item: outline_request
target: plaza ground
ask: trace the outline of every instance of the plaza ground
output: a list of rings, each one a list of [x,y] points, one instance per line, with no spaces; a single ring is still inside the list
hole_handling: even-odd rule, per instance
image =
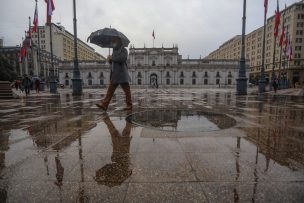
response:
[[[119,88],[106,114],[94,105],[105,95],[106,89],[85,90],[82,97],[73,97],[69,89],[59,90],[59,94],[53,95],[48,93],[36,94],[11,100],[0,100],[0,202],[162,202],[304,202],[304,98],[299,96],[301,89],[280,90],[276,93],[270,92],[263,95],[255,95],[255,89],[250,89],[247,96],[237,96],[234,89],[132,89],[134,108],[132,112],[123,111],[124,101],[124,94]],[[133,124],[126,121],[126,117],[131,114],[128,120]],[[200,127],[196,124],[203,120]]]

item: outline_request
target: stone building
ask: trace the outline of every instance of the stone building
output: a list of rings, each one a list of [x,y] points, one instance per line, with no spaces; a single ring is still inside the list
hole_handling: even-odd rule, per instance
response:
[[[279,27],[279,35],[276,40],[275,61],[275,73],[277,77],[286,77],[291,84],[297,82],[304,83],[304,46],[303,48],[304,40],[303,36],[304,30],[304,1],[302,0],[296,3],[295,3],[281,11],[281,23]],[[246,35],[245,47],[246,59],[249,63],[250,67],[250,75],[249,80],[256,83],[259,79],[262,61],[263,33],[264,25]],[[218,49],[210,53],[205,59],[240,59],[241,37],[242,36],[238,35],[222,44]],[[267,19],[266,29],[265,60],[265,72],[266,82],[268,82],[271,78],[273,62],[274,42],[274,16],[272,16]],[[282,22],[285,21],[285,33],[291,41],[293,56],[291,61],[288,61],[284,51],[279,46],[279,40],[282,29]]]
[[[69,61],[73,60],[74,56],[74,35],[68,31],[62,26],[57,25],[53,23],[51,25],[52,31],[53,54],[57,56],[60,60],[65,61]],[[90,61],[98,60],[102,60],[106,59],[100,54],[94,51],[94,49],[84,42],[78,38],[77,42],[78,54],[78,60],[92,60]],[[50,52],[50,28],[49,24],[44,26],[38,26],[38,29],[40,41],[40,49],[45,51]],[[32,33],[32,39],[34,44],[38,45],[38,33]]]
[[[227,60],[191,59],[182,59],[182,56],[178,52],[178,47],[174,46],[171,48],[136,48],[132,45],[129,50],[128,68],[131,79],[131,85],[135,86],[150,87],[217,87],[234,87],[236,84],[236,79],[238,76],[239,64],[239,60]],[[102,87],[109,83],[110,71],[110,66],[104,61],[88,62],[80,61],[79,65],[84,87]],[[64,61],[59,64],[59,77],[60,83],[70,87],[72,83],[71,80],[73,77],[73,62]]]

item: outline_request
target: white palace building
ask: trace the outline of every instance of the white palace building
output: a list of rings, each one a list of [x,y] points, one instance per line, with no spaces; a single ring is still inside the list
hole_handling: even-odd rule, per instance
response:
[[[182,56],[178,52],[178,47],[174,46],[171,48],[136,48],[132,45],[129,50],[128,68],[131,79],[131,85],[141,87],[226,87],[232,87],[236,86],[236,80],[238,76],[239,66],[239,60],[221,60],[199,59],[182,59]],[[84,88],[95,88],[104,87],[109,83],[110,71],[110,66],[104,61],[96,61],[92,62],[84,61],[78,61]],[[59,82],[67,87],[71,87],[72,84],[74,61],[64,61],[59,64]],[[248,78],[249,74],[248,65],[246,73]]]

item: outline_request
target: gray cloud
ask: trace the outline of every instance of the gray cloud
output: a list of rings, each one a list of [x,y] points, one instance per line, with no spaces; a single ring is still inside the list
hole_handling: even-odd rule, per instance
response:
[[[90,33],[100,28],[112,26],[125,33],[135,47],[143,47],[144,43],[148,47],[152,47],[152,31],[155,30],[155,46],[159,47],[163,44],[166,47],[170,47],[174,44],[179,44],[180,52],[185,59],[188,55],[192,58],[198,58],[200,55],[205,56],[210,52],[217,48],[224,42],[234,36],[241,33],[243,0],[237,0],[168,0],[91,0],[83,1],[77,0],[77,15],[78,37],[85,42]],[[28,16],[33,17],[34,12],[35,0],[1,0],[0,15],[0,37],[4,37],[5,45],[13,45],[20,44],[24,32],[28,27]],[[53,15],[53,23],[59,22],[69,30],[73,34],[73,9],[72,0],[54,0],[56,9]],[[252,31],[263,25],[263,6],[264,0],[247,0],[247,33]],[[41,26],[45,21],[46,6],[43,0],[39,0],[39,20]],[[276,6],[276,0],[269,0],[269,16],[274,14]],[[280,6],[282,9],[285,3],[289,5],[298,0],[280,0]],[[106,55],[109,50],[92,45],[99,52]]]

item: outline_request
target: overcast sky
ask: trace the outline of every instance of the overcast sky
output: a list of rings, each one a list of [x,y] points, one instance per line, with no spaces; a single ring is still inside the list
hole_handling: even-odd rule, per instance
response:
[[[224,42],[236,35],[241,34],[243,0],[76,0],[77,8],[77,15],[78,37],[85,42],[90,33],[99,29],[111,26],[124,33],[136,47],[143,47],[145,43],[147,47],[152,47],[153,41],[152,34],[153,28],[155,33],[155,47],[171,47],[175,44],[178,44],[180,53],[185,58],[189,57],[194,58],[204,57],[217,48]],[[35,6],[35,0],[0,0],[0,38],[4,38],[4,42],[6,46],[15,45],[20,44],[25,31],[28,27],[28,17],[33,18]],[[56,23],[60,22],[67,30],[73,33],[73,0],[54,0],[55,10],[53,13],[52,22]],[[247,0],[247,17],[246,34],[262,26],[263,22],[264,0]],[[46,18],[46,3],[42,0],[38,0],[39,25],[44,25]],[[269,0],[269,5],[268,16],[273,15],[276,8],[276,0]],[[285,4],[290,5],[300,0],[279,0],[280,8],[283,8]],[[89,44],[102,54],[107,56],[108,50]]]

